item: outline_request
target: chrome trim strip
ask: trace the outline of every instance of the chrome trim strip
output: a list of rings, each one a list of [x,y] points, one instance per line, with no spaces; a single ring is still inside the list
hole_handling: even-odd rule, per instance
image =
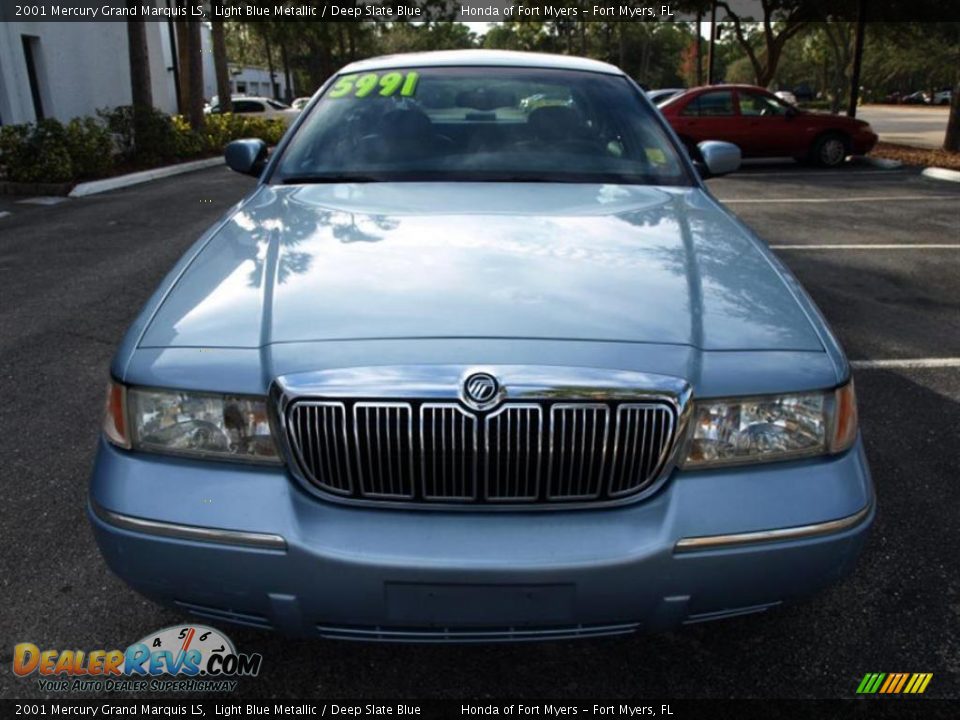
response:
[[[843,531],[861,524],[872,512],[874,505],[873,500],[858,512],[840,519],[814,524],[753,532],[685,538],[678,540],[674,549],[675,553],[683,553],[722,548],[736,547],[761,543],[811,538]]]
[[[683,378],[642,372],[598,368],[528,365],[499,365],[477,366],[453,365],[400,365],[332,369],[291,374],[275,378],[275,393],[289,403],[299,398],[314,399],[364,399],[375,398],[379,401],[404,400],[415,398],[427,401],[461,401],[463,381],[472,374],[484,372],[494,375],[500,383],[501,402],[543,400],[578,401],[630,400],[641,401],[669,396],[681,406],[686,405],[692,388]]]
[[[101,521],[122,529],[169,538],[214,543],[286,552],[287,544],[284,538],[279,535],[185,525],[145,519],[114,512],[104,508],[91,499],[90,506],[93,512]]]

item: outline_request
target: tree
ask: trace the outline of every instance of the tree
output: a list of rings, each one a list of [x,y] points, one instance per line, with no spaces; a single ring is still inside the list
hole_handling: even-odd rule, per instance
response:
[[[737,40],[749,59],[753,68],[756,85],[767,87],[773,79],[785,44],[805,26],[809,19],[809,9],[802,0],[759,0],[764,15],[759,21],[747,16],[742,16],[731,8],[730,3],[725,0],[718,0],[717,6],[725,11],[725,20],[732,23]],[[762,46],[762,50],[756,47],[755,36],[759,36]],[[760,28],[747,28],[748,23],[756,23]]]
[[[214,19],[211,24],[211,29],[218,101],[221,112],[227,113],[232,111],[232,105],[224,23],[222,19]],[[222,7],[222,0],[214,0],[215,6]]]
[[[204,121],[203,102],[203,79],[201,25],[196,21],[187,22],[187,62],[186,66],[188,93],[187,119],[194,130],[198,130],[202,128]]]
[[[133,112],[134,148],[138,145],[146,122],[152,112],[153,106],[149,60],[146,32],[146,26],[142,20],[127,20],[128,53],[130,70],[131,94]],[[135,6],[137,0],[127,0],[127,7]]]
[[[949,118],[943,146],[943,149],[950,152],[960,152],[960,81],[954,85],[952,92],[952,98]]]

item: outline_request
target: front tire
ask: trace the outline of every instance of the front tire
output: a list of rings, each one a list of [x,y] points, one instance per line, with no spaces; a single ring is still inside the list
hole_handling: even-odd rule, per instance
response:
[[[817,138],[811,149],[810,157],[811,161],[820,166],[832,168],[839,167],[850,153],[850,147],[848,139],[840,133],[828,133]]]

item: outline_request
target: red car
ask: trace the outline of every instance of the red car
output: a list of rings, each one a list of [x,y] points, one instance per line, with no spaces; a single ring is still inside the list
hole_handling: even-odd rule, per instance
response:
[[[707,140],[720,140],[739,145],[743,157],[792,157],[830,167],[839,166],[848,155],[862,155],[870,151],[878,138],[867,122],[837,115],[802,111],[784,102],[765,89],[744,85],[724,85],[694,88],[671,99],[658,108],[695,157],[697,143]]]

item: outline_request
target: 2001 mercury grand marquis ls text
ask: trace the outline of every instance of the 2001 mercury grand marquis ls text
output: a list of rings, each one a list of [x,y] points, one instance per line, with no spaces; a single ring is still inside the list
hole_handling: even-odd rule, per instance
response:
[[[380,640],[509,640],[617,634],[760,611],[819,589],[850,572],[874,515],[873,489],[859,434],[850,366],[814,304],[767,247],[711,196],[700,178],[737,169],[740,152],[726,143],[702,143],[697,167],[635,83],[612,65],[577,58],[478,51],[384,57],[350,64],[320,90],[270,158],[260,140],[237,141],[226,149],[229,166],[260,177],[257,186],[190,249],[147,303],[113,360],[104,431],[91,480],[88,514],[109,567],[144,595],[198,615],[305,635]]]

